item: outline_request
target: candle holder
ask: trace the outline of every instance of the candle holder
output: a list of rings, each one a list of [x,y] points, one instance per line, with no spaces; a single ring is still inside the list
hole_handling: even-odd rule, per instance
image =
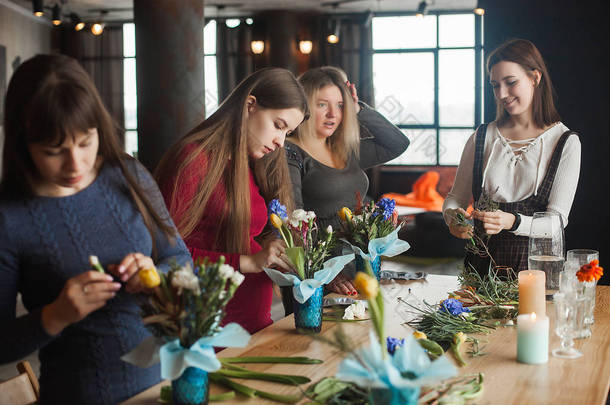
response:
[[[573,340],[576,336],[584,327],[585,313],[586,305],[585,298],[576,294],[568,294],[559,292],[554,294],[553,297],[556,315],[555,322],[555,332],[561,339],[561,347],[552,351],[553,356],[563,358],[571,359],[581,357],[582,353],[573,347]]]

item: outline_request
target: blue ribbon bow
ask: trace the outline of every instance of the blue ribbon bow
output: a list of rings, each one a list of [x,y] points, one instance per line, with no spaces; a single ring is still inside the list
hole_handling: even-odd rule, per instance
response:
[[[355,253],[361,256],[364,260],[374,261],[377,256],[383,256],[390,257],[395,256],[409,249],[410,247],[409,243],[398,238],[399,227],[384,237],[370,240],[368,246],[368,253],[363,252],[359,247],[352,245],[349,241],[342,239],[345,242],[350,245]]]
[[[295,299],[301,304],[308,300],[313,294],[317,288],[332,281],[344,267],[344,266],[355,258],[355,254],[351,253],[346,255],[334,257],[324,262],[322,269],[315,272],[313,279],[300,280],[296,275],[282,272],[268,268],[263,268],[267,275],[277,284],[281,286],[293,286],[293,294]]]

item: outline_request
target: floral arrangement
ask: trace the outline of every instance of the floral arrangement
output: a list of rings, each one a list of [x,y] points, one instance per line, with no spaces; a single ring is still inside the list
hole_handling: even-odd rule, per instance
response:
[[[286,208],[275,198],[268,204],[269,221],[277,230],[286,244],[286,254],[294,268],[297,276],[302,280],[313,277],[314,273],[322,268],[324,261],[329,255],[336,242],[335,236],[330,225],[323,231],[319,231],[316,221],[316,214],[312,211],[306,211],[302,209],[296,209],[288,216]]]
[[[356,403],[417,404],[420,392],[420,387],[456,375],[456,370],[445,356],[431,361],[426,351],[413,336],[407,336],[404,340],[385,337],[384,324],[384,306],[383,295],[378,282],[370,270],[369,273],[357,272],[354,285],[361,295],[367,300],[369,312],[373,326],[370,337],[370,347],[353,349],[353,344],[339,327],[335,333],[334,339],[322,337],[317,338],[346,353],[347,357],[340,365],[336,378],[342,382],[352,383],[346,387],[358,387],[349,391],[352,396],[363,390],[369,395],[369,402],[350,402]]]
[[[372,202],[362,206],[359,197],[358,199],[359,203],[353,214],[348,207],[343,207],[338,213],[342,223],[342,236],[352,245],[359,248],[364,252],[369,252],[369,242],[375,239],[385,237],[404,224],[398,221],[398,214],[395,210],[396,203],[393,199],[383,198],[376,203]]]
[[[217,263],[212,263],[206,259],[196,262],[194,268],[189,264],[182,266],[173,265],[166,274],[153,269],[138,274],[144,284],[152,290],[141,303],[143,322],[154,336],[145,341],[133,351],[122,358],[136,365],[147,366],[156,361],[157,354],[160,359],[162,377],[174,380],[180,377],[186,368],[193,366],[209,372],[220,369],[221,365],[216,358],[213,347],[244,347],[248,342],[251,335],[235,322],[221,327],[220,323],[225,314],[225,307],[238,287],[244,281],[244,276],[225,263],[222,255]]]
[[[333,280],[346,264],[353,260],[354,254],[339,256],[326,260],[330,255],[332,249],[337,242],[331,225],[324,230],[318,229],[315,212],[296,209],[289,216],[285,207],[277,200],[272,200],[268,206],[270,223],[277,231],[286,244],[286,255],[294,269],[293,273],[282,273],[276,270],[265,268],[264,270],[270,278],[280,286],[292,286],[295,299],[302,304],[310,298],[320,286]]]
[[[591,282],[598,281],[603,275],[603,268],[599,266],[599,260],[595,259],[589,263],[582,265],[576,274],[577,278],[578,278],[579,282]]]

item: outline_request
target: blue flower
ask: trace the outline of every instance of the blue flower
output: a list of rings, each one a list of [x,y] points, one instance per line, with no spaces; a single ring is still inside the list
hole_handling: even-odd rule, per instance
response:
[[[395,200],[387,198],[383,198],[376,203],[376,211],[373,215],[373,216],[377,216],[377,209],[381,210],[383,214],[384,220],[387,220],[391,218],[395,208],[396,203]]]
[[[278,215],[282,220],[286,220],[288,216],[287,213],[286,206],[282,205],[279,201],[278,199],[273,199],[268,205],[268,214],[271,215],[272,213]]]
[[[391,337],[387,337],[386,341],[387,345],[387,350],[390,355],[393,355],[397,347],[401,347],[404,343],[404,339],[402,339]]]
[[[456,299],[450,298],[442,301],[440,311],[448,313],[455,316],[459,315],[464,312],[470,312],[469,308],[463,306],[462,302]]]

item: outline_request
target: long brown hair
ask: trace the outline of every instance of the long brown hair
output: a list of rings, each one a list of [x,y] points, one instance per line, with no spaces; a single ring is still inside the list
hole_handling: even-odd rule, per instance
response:
[[[250,253],[248,239],[251,211],[249,185],[249,163],[253,166],[254,175],[262,196],[267,201],[277,198],[290,209],[293,205],[292,187],[284,149],[280,148],[262,158],[250,163],[248,158],[246,121],[245,117],[247,97],[251,95],[255,97],[257,105],[265,109],[279,109],[298,108],[308,119],[309,111],[303,89],[290,71],[279,68],[265,68],[252,73],[237,86],[212,115],[182,138],[165,153],[154,174],[162,188],[171,187],[170,213],[174,207],[186,204],[178,199],[180,178],[184,175],[186,167],[201,155],[205,155],[205,179],[198,179],[199,185],[196,193],[178,220],[176,226],[183,238],[187,238],[193,231],[200,220],[215,188],[222,182],[226,192],[226,201],[216,234],[213,248],[235,253]]]
[[[489,54],[486,66],[487,74],[489,75],[492,67],[496,64],[503,61],[513,62],[519,64],[532,79],[534,77],[533,72],[537,69],[541,74],[541,78],[539,83],[535,86],[532,104],[532,114],[533,120],[537,127],[544,128],[553,123],[560,121],[560,117],[555,107],[553,98],[554,92],[550,76],[545,63],[539,51],[533,43],[524,39],[513,39],[504,43]],[[496,121],[500,125],[508,121],[510,117],[508,113],[500,103],[496,103]]]
[[[314,110],[318,93],[323,88],[330,85],[334,85],[340,90],[343,100],[343,115],[341,123],[333,134],[327,140],[333,156],[343,163],[347,163],[347,161],[351,155],[358,157],[359,153],[359,142],[360,138],[358,121],[356,116],[354,102],[350,92],[346,84],[347,76],[341,69],[331,66],[326,66],[308,70],[299,77],[299,81],[303,87],[308,98],[310,109]],[[308,136],[315,136],[315,120],[310,120],[300,126],[297,131],[294,131],[293,136],[300,140]]]
[[[0,192],[5,195],[26,196],[35,194],[27,178],[34,178],[39,175],[28,150],[28,143],[63,144],[66,138],[96,128],[99,136],[98,156],[102,157],[103,165],[119,166],[127,181],[130,192],[135,203],[142,216],[153,241],[153,257],[156,253],[155,238],[156,234],[155,225],[170,238],[176,231],[162,219],[151,204],[145,193],[126,166],[126,161],[131,158],[121,150],[118,135],[118,128],[104,106],[95,86],[87,73],[76,60],[67,56],[66,55],[38,55],[28,60],[18,67],[12,77],[7,90],[4,119],[5,139],[2,164],[3,168],[0,184]]]

